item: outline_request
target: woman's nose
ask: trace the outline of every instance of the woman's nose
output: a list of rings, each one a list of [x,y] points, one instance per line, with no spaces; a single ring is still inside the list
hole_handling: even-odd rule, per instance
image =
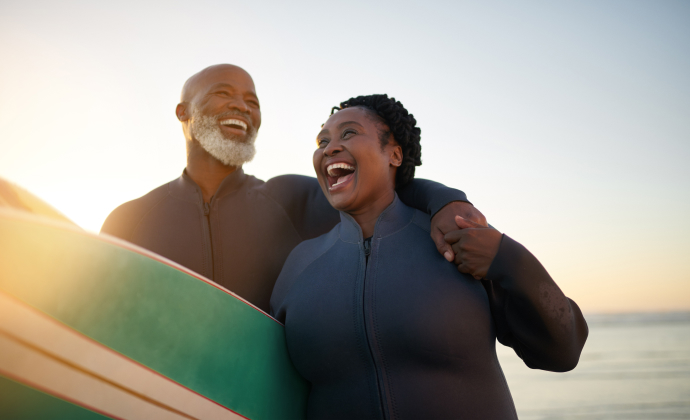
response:
[[[337,141],[332,141],[328,143],[328,144],[324,149],[324,156],[329,157],[333,156],[342,151],[342,147],[340,143]]]

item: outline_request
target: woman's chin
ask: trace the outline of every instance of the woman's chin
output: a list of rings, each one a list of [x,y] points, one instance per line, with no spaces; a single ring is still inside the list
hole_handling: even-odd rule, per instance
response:
[[[342,194],[336,194],[334,195],[329,195],[329,201],[332,207],[339,211],[347,212],[350,207],[350,200]]]
[[[357,198],[358,196],[357,192],[352,185],[342,190],[331,192],[327,195],[328,200],[333,208],[339,211],[349,213],[356,210],[362,203],[359,203]]]
[[[327,197],[331,205],[337,210],[347,212],[349,208],[351,208],[357,194],[355,190],[356,184],[352,176],[351,178],[340,184],[335,185],[331,185],[328,189]]]

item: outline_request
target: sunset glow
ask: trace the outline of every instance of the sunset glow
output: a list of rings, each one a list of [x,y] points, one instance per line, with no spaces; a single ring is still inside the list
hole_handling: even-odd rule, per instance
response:
[[[400,2],[312,4],[198,1],[193,9],[180,2],[155,3],[49,2],[4,1],[0,7],[0,176],[41,197],[83,228],[96,232],[112,209],[180,175],[185,165],[184,139],[174,111],[185,79],[208,65],[226,62],[240,65],[253,76],[264,119],[257,140],[257,155],[244,171],[264,180],[287,172],[314,176],[311,161],[315,137],[334,105],[356,94],[385,93],[398,99],[415,115],[422,130],[423,162],[416,175],[462,189],[493,225],[534,252],[566,294],[587,312],[690,311],[690,24],[690,4],[682,2],[583,2],[577,3],[433,2],[420,8]]]

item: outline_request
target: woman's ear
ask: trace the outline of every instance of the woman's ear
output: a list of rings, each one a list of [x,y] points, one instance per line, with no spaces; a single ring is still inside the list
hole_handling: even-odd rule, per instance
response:
[[[392,150],[390,157],[390,165],[396,167],[397,167],[401,166],[403,158],[402,150],[401,146],[400,146],[396,144]]]

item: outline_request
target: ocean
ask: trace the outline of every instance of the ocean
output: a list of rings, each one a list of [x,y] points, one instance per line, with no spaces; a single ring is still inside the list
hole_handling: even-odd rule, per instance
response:
[[[578,365],[572,372],[556,373],[528,369],[512,350],[497,342],[497,352],[521,420],[580,420],[585,419],[600,420],[665,420],[690,419],[690,312],[679,313],[586,315],[589,328],[589,336]]]

